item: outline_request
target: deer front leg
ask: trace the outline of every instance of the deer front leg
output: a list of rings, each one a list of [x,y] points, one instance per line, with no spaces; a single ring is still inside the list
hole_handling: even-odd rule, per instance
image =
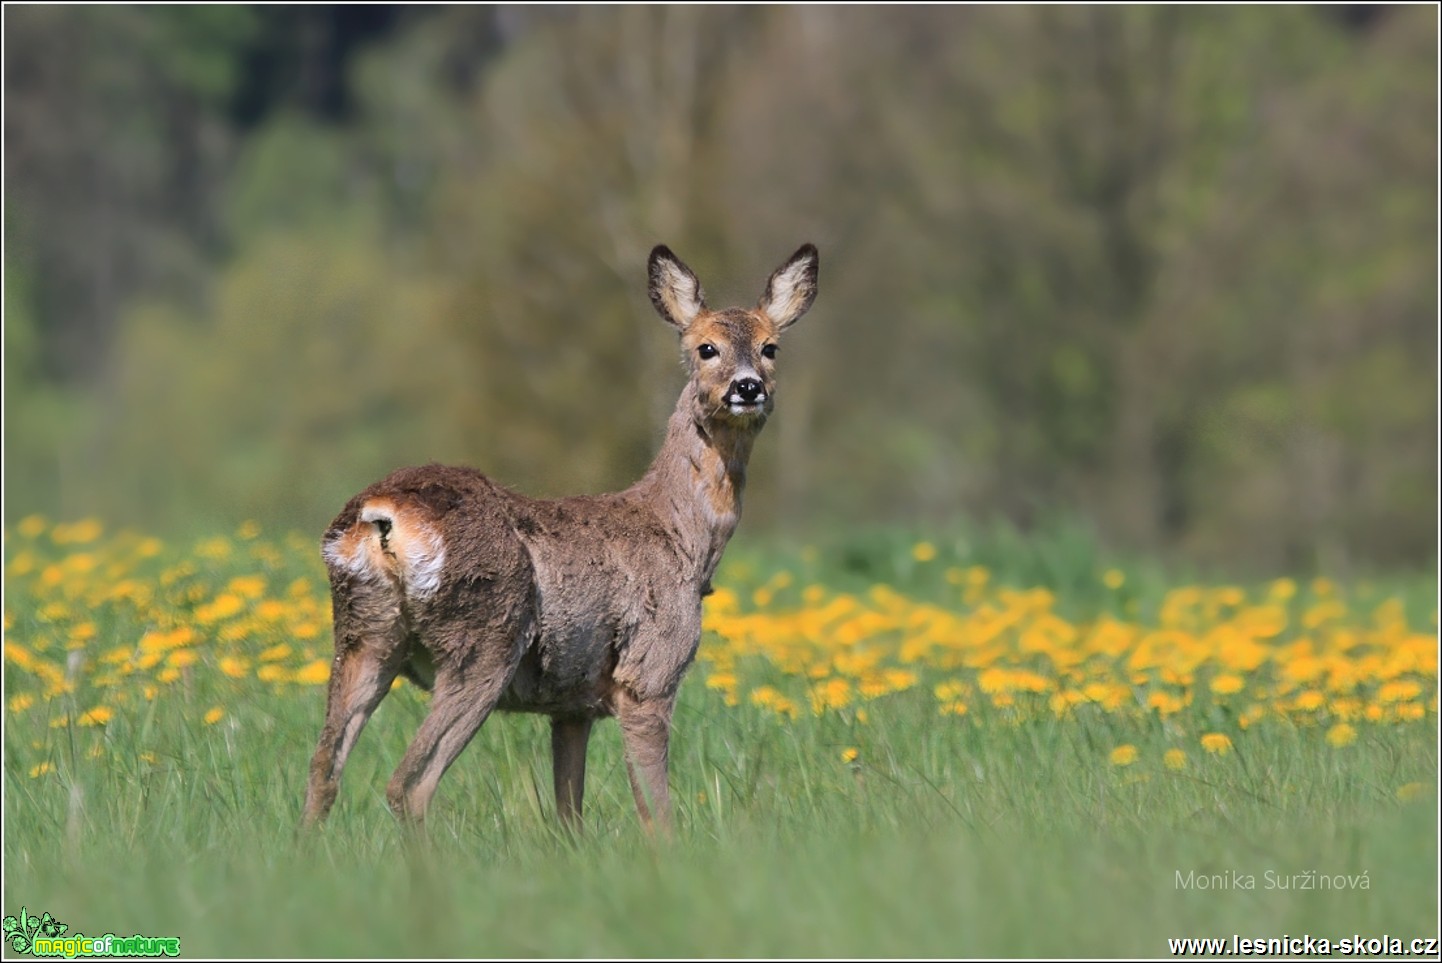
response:
[[[641,701],[621,688],[616,699],[616,714],[621,728],[628,772],[640,817],[648,826],[654,825],[668,835],[672,825],[668,777],[668,754],[670,725],[675,696]]]
[[[558,817],[565,828],[572,831],[580,830],[581,821],[587,746],[593,723],[592,719],[584,717],[552,717],[552,729],[553,777]]]

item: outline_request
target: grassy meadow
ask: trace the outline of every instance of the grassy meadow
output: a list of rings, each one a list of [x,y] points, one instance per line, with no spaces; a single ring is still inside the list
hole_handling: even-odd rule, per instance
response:
[[[315,537],[272,534],[253,524],[190,544],[31,517],[5,527],[4,915],[50,913],[73,933],[180,937],[182,955],[1005,956],[1166,954],[1168,937],[1437,935],[1438,630],[1435,572],[1346,583],[1282,577],[1236,584],[1178,577],[1151,563],[1117,563],[1065,529],[1037,539],[980,530],[927,537],[882,529],[827,546],[769,547],[739,539],[706,603],[706,634],[676,711],[671,777],[678,823],[674,840],[654,841],[638,827],[614,723],[599,725],[591,745],[584,838],[572,842],[553,830],[547,724],[530,716],[494,716],[441,783],[422,846],[407,846],[384,803],[384,784],[426,711],[426,696],[402,682],[373,718],[349,764],[331,822],[313,837],[295,835],[308,762],[320,726],[330,651],[329,602]]]

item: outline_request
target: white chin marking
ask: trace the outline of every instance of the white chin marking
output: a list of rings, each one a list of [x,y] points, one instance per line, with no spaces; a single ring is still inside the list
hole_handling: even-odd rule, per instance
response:
[[[759,404],[746,405],[748,404],[733,403],[729,403],[728,408],[731,413],[736,416],[757,416],[763,413],[763,406]]]

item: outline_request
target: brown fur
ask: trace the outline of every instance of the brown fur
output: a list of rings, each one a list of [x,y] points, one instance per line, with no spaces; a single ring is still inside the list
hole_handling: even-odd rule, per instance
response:
[[[646,475],[624,492],[549,500],[531,499],[503,488],[473,469],[433,465],[400,469],[351,499],[329,527],[322,542],[331,580],[336,648],[322,733],[312,761],[305,807],[306,824],[322,820],[334,802],[344,762],[371,713],[401,673],[434,691],[431,709],[389,784],[387,798],[398,817],[419,822],[443,773],[494,709],[550,714],[557,811],[567,825],[579,822],[587,742],[594,719],[615,715],[621,726],[632,787],[643,819],[669,824],[670,808],[666,777],[670,722],[678,687],[700,641],[701,600],[740,515],[746,466],[754,439],[773,407],[773,361],[762,352],[810,306],[815,294],[817,252],[808,244],[772,275],[758,309],[709,312],[695,276],[664,247],[652,252],[651,298],[664,319],[679,330],[691,377],[678,400],[661,449]],[[739,413],[727,399],[741,376],[758,381],[765,397]],[[715,348],[715,358],[700,358],[703,344]]]

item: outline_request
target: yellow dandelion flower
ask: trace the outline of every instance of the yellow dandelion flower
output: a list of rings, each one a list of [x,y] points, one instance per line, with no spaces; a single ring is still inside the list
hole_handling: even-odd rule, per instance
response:
[[[939,714],[944,715],[963,716],[969,711],[969,707],[965,702],[958,700],[952,700],[941,704],[939,708]],[[858,713],[860,720],[865,721],[864,716]]]
[[[63,622],[70,618],[70,610],[64,602],[52,602],[42,607],[39,614],[42,620],[53,623]]]
[[[255,675],[262,681],[271,682],[285,681],[288,677],[288,672],[284,667],[271,663],[260,666]]]
[[[921,541],[912,546],[911,555],[917,562],[924,563],[934,560],[937,556],[937,549],[933,544],[927,541]]]
[[[943,702],[957,699],[965,693],[965,687],[963,683],[957,680],[950,680],[935,685],[933,691],[937,700]]]
[[[19,533],[26,538],[35,538],[45,531],[47,523],[44,517],[39,515],[30,515],[21,520],[18,526]]]
[[[246,660],[232,656],[224,656],[219,661],[219,669],[226,675],[232,678],[243,678],[248,674],[250,666]]]
[[[832,678],[813,687],[810,694],[811,706],[814,714],[821,715],[825,710],[845,708],[851,701],[851,687],[849,681],[843,678]]]
[[[731,588],[721,587],[716,589],[705,601],[708,614],[718,615],[731,614],[736,612],[739,606],[739,597]]]
[[[1230,695],[1241,691],[1245,686],[1245,680],[1239,675],[1232,673],[1224,673],[1213,678],[1209,687],[1213,693],[1220,695]]]
[[[207,711],[203,719],[205,725],[213,725],[223,719],[225,714],[224,710],[219,707],[214,707]]]
[[[1355,728],[1346,722],[1335,724],[1326,734],[1326,741],[1334,747],[1339,748],[1347,746],[1355,742],[1357,738],[1357,732]]]
[[[83,576],[91,572],[98,564],[94,555],[89,553],[77,553],[66,558],[61,565],[68,574]]]
[[[201,542],[194,549],[195,554],[203,558],[213,560],[219,560],[227,558],[232,553],[232,546],[228,539],[223,536],[217,536]]]
[[[46,761],[33,766],[29,771],[30,779],[38,778],[46,774],[55,771],[52,762]]]
[[[844,763],[853,763],[860,757],[859,749],[855,747],[848,747],[841,752],[841,758]]]
[[[1350,721],[1356,719],[1360,714],[1362,705],[1359,699],[1352,698],[1334,699],[1329,708],[1332,715],[1343,721]]]
[[[250,636],[254,628],[250,620],[243,619],[228,623],[220,629],[219,636],[222,641],[233,642],[244,640]]]
[[[1377,690],[1377,699],[1381,702],[1405,702],[1416,698],[1421,693],[1421,686],[1413,680],[1399,680],[1386,683]]]
[[[1167,691],[1153,691],[1148,697],[1147,703],[1148,708],[1155,709],[1162,716],[1171,715],[1181,711],[1185,704],[1181,697]]]
[[[1138,756],[1138,750],[1134,745],[1124,744],[1112,750],[1109,757],[1111,765],[1119,767],[1129,766],[1135,762]]]
[[[274,599],[265,599],[256,606],[254,611],[257,618],[269,622],[279,621],[289,612],[289,606],[285,602]]]
[[[229,618],[240,613],[244,608],[244,601],[240,596],[231,592],[226,592],[217,596],[214,600],[198,607],[195,612],[196,621],[202,624],[209,624]]]
[[[304,684],[319,685],[327,683],[330,677],[330,663],[325,660],[317,659],[312,661],[297,671],[294,677],[294,681]]]
[[[882,674],[884,680],[890,691],[903,691],[914,687],[918,681],[918,675],[913,671],[906,669],[889,668],[884,670]]]
[[[1399,800],[1405,802],[1409,802],[1422,797],[1429,792],[1430,787],[1427,783],[1419,782],[1410,782],[1399,787],[1396,791],[1396,795]]]
[[[1395,709],[1398,719],[1404,721],[1418,721],[1424,718],[1426,713],[1426,708],[1421,702],[1408,702],[1397,705]]]
[[[156,679],[163,684],[169,684],[174,682],[181,677],[181,671],[173,667],[167,667],[157,674]]]
[[[254,520],[245,520],[239,527],[236,533],[237,537],[243,540],[252,540],[258,537],[261,533],[261,529],[259,523]]]
[[[22,693],[11,697],[7,703],[7,708],[9,712],[14,713],[22,712],[34,704],[34,698],[33,694],[27,693]]]
[[[1274,581],[1269,587],[1269,594],[1273,599],[1286,600],[1291,598],[1296,594],[1297,588],[1296,582],[1292,579],[1288,578],[1282,578]]]
[[[1210,733],[1202,736],[1200,742],[1204,750],[1209,753],[1223,756],[1233,750],[1233,744],[1229,737],[1222,733]]]
[[[103,534],[104,526],[97,518],[86,518],[70,524],[57,524],[51,532],[51,540],[57,544],[85,544],[96,541]]]
[[[78,719],[78,726],[104,726],[113,718],[113,709],[102,705],[95,707],[81,715]]]
[[[8,641],[4,641],[3,646],[4,659],[23,669],[35,671],[36,661],[32,654],[20,644]]]
[[[197,661],[199,657],[196,651],[192,649],[180,649],[170,653],[166,660],[168,665],[177,669],[186,667],[192,665]]]
[[[1166,751],[1163,756],[1164,765],[1169,769],[1179,771],[1185,768],[1187,760],[1185,751],[1179,748],[1171,748]]]
[[[293,650],[288,644],[281,643],[267,649],[260,653],[259,658],[261,662],[273,662],[282,660],[290,656]]]
[[[259,599],[265,594],[266,586],[266,578],[262,575],[252,575],[250,576],[238,576],[231,579],[227,586],[227,592],[248,599]]]
[[[1102,577],[1102,582],[1108,589],[1115,590],[1119,589],[1125,584],[1125,574],[1119,569],[1113,568],[1107,570]]]
[[[157,556],[163,551],[164,545],[160,539],[152,537],[147,537],[138,544],[135,551],[138,556],[144,558],[149,558]]]
[[[168,650],[185,646],[194,642],[197,638],[196,633],[189,626],[181,626],[169,631],[151,631],[146,633],[140,641],[140,648],[147,653],[159,657]]]

